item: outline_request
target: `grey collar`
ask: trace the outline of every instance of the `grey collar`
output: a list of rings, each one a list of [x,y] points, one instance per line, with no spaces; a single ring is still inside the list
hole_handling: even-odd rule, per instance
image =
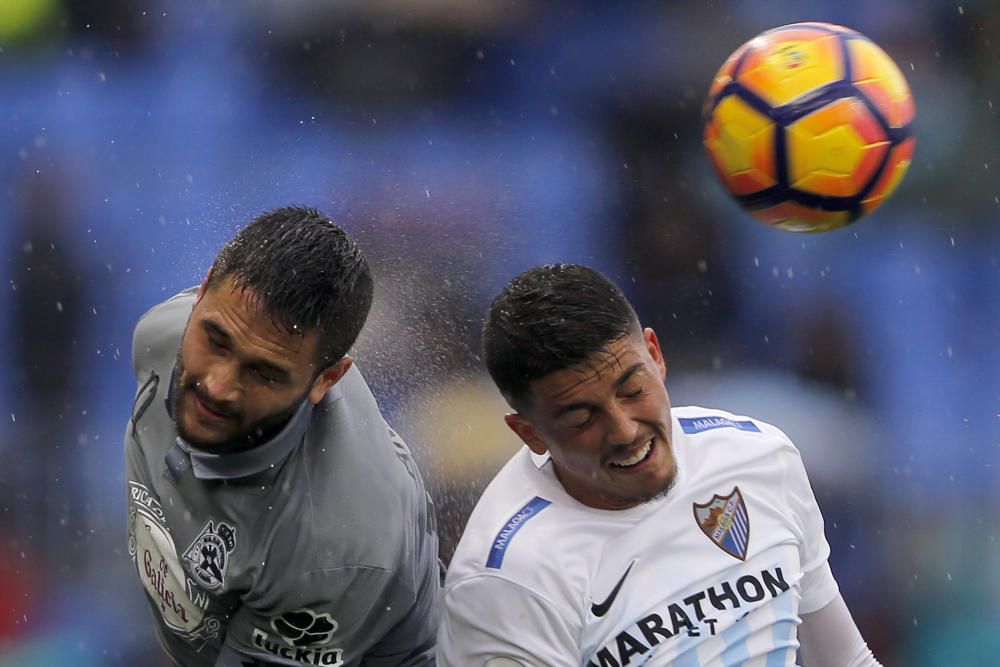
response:
[[[236,479],[250,476],[280,465],[302,440],[309,425],[313,406],[308,400],[305,400],[282,430],[271,439],[252,448],[243,451],[223,454],[215,454],[194,447],[178,436],[176,441],[177,446],[189,456],[193,474],[200,480]]]

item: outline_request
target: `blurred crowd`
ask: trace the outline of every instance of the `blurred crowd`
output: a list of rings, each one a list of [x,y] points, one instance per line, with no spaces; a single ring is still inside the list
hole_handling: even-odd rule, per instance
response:
[[[376,305],[354,355],[392,421],[415,449],[438,508],[446,561],[477,495],[519,443],[501,421],[505,406],[485,375],[477,350],[480,321],[492,295],[519,270],[546,261],[582,261],[614,277],[664,344],[672,403],[719,407],[767,420],[784,429],[801,449],[827,522],[834,571],[865,637],[883,663],[932,667],[995,665],[1000,648],[1000,561],[997,470],[1000,465],[1000,237],[996,172],[1000,134],[992,95],[1000,88],[1000,4],[986,0],[623,2],[552,0],[261,0],[182,3],[161,0],[0,0],[0,136],[2,289],[0,456],[0,665],[162,665],[126,548],[122,435],[135,388],[130,365],[132,325],[149,306],[200,280],[219,247],[237,228],[265,209],[289,203],[315,205],[357,235],[377,271]],[[899,64],[914,91],[917,109],[915,161],[897,194],[872,217],[836,233],[804,237],[771,230],[745,216],[722,193],[701,150],[701,105],[712,76],[731,50],[766,28],[807,19],[852,26],[880,44]]]

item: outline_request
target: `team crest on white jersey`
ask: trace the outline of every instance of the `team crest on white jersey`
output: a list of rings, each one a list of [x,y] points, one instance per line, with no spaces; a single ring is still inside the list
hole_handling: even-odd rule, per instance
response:
[[[224,522],[216,522],[210,520],[184,553],[182,557],[191,573],[204,588],[211,590],[221,587],[224,582],[229,562],[229,555],[235,547],[235,528]]]
[[[739,488],[735,487],[727,497],[714,494],[710,501],[704,504],[694,503],[693,507],[695,518],[699,526],[709,539],[724,551],[741,560],[746,559],[750,528],[747,507]]]

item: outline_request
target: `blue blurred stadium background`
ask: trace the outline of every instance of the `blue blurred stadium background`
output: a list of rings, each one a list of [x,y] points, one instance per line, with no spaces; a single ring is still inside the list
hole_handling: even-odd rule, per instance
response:
[[[273,0],[181,2],[112,0],[0,0],[0,139],[2,283],[0,464],[0,665],[163,665],[126,552],[122,435],[134,390],[129,361],[132,324],[150,305],[200,280],[220,246],[238,227],[263,210],[292,202],[320,207],[359,237],[375,266],[379,283],[374,315],[355,353],[387,412],[414,446],[438,502],[446,557],[476,494],[517,444],[498,419],[503,409],[477,358],[479,322],[491,295],[528,265],[558,260],[588,263],[617,279],[665,345],[673,403],[711,405],[768,419],[786,430],[802,449],[827,521],[833,567],[863,632],[883,662],[927,667],[996,665],[1000,647],[1000,562],[997,471],[1000,446],[1000,287],[997,177],[1000,4],[986,0],[615,2],[555,0]],[[763,29],[800,20],[826,20],[860,29],[894,57],[910,81],[918,107],[916,159],[897,194],[868,220],[826,236],[798,236],[770,230],[742,215],[713,179],[700,145],[700,107],[712,75],[732,49]]]

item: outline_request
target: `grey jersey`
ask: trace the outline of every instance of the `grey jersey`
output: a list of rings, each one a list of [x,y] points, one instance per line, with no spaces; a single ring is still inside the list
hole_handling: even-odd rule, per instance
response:
[[[173,366],[196,293],[190,289],[153,308],[140,319],[133,340],[134,367],[139,386],[125,438],[129,498],[128,547],[152,607],[161,644],[177,665],[323,665],[364,666],[433,665],[440,582],[433,511],[407,446],[387,425],[360,372],[353,367],[316,407],[306,403],[274,439],[245,452],[216,456],[195,450],[179,439],[167,403]]]

